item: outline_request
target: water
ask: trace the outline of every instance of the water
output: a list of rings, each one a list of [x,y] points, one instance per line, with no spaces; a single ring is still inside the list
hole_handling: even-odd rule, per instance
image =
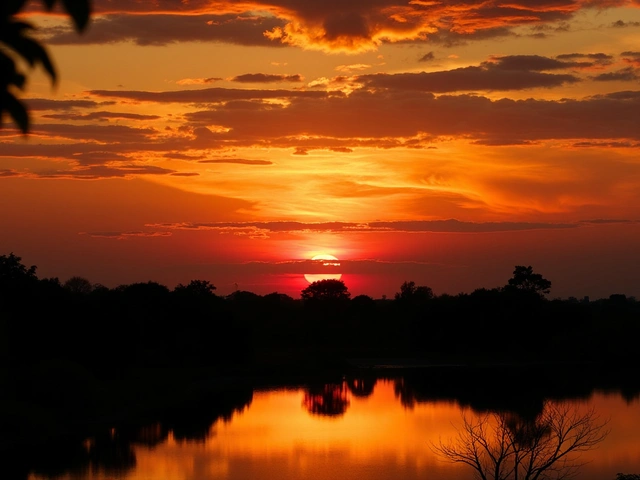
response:
[[[189,480],[239,479],[377,480],[400,479],[463,480],[473,478],[473,470],[466,466],[446,462],[433,451],[433,446],[456,437],[463,416],[477,419],[479,412],[457,400],[425,400],[412,392],[402,380],[372,380],[339,382],[294,388],[266,389],[241,394],[233,405],[217,406],[215,414],[205,407],[141,427],[107,432],[104,437],[87,440],[82,448],[88,453],[87,460],[70,469],[29,474],[31,480],[51,477],[72,480]],[[594,449],[582,454],[579,462],[588,462],[580,470],[577,478],[588,480],[613,480],[618,472],[640,473],[640,403],[638,399],[623,398],[619,393],[611,394],[595,391],[585,398],[568,400],[569,405],[581,413],[593,408],[609,432],[605,440]]]

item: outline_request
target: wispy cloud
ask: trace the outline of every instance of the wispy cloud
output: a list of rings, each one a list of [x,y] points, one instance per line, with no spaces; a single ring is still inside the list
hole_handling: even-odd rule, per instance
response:
[[[93,238],[102,238],[118,240],[126,240],[132,238],[168,237],[172,236],[172,233],[167,231],[154,231],[150,232],[138,231],[132,231],[130,232],[80,232],[79,235],[85,235],[89,236]]]

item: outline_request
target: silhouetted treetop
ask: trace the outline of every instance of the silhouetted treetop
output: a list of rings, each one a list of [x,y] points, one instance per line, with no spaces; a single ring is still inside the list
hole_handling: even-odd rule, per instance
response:
[[[36,271],[36,266],[27,267],[21,263],[22,258],[17,256],[12,253],[8,255],[0,255],[0,285],[13,285],[37,280]]]
[[[216,287],[208,281],[204,280],[191,280],[189,284],[187,285],[180,284],[175,287],[174,293],[181,294],[186,294],[196,296],[200,296],[209,297],[214,295],[214,290],[216,290]]]
[[[302,290],[301,295],[302,299],[306,301],[311,300],[318,300],[322,301],[329,300],[348,300],[350,297],[350,293],[343,281],[334,279],[326,279],[324,280],[316,281],[309,285],[309,286]]]
[[[77,276],[73,276],[64,283],[63,287],[71,293],[85,295],[91,293],[93,290],[93,286],[89,280],[83,277]]]
[[[551,282],[538,273],[533,273],[532,266],[516,266],[511,279],[509,279],[507,288],[512,288],[528,292],[535,293],[539,295],[550,293]]]
[[[420,302],[432,299],[434,296],[432,289],[427,286],[416,286],[415,282],[411,281],[405,281],[400,288],[400,292],[395,293],[395,298],[397,301],[410,302]]]

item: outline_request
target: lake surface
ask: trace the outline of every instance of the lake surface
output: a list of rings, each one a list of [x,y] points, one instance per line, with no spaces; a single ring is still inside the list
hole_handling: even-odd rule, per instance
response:
[[[396,479],[464,480],[473,478],[473,471],[468,467],[445,462],[432,451],[431,444],[454,437],[465,413],[470,418],[479,413],[456,400],[424,400],[418,395],[408,395],[402,380],[369,379],[291,388],[264,389],[251,391],[234,404],[212,413],[201,407],[187,420],[168,420],[125,431],[112,430],[104,439],[89,439],[83,447],[92,452],[90,464],[60,473],[57,478],[72,480],[198,480],[231,479],[385,480]],[[638,398],[625,398],[619,393],[606,393],[595,391],[586,398],[569,400],[570,405],[582,412],[593,407],[602,420],[608,420],[609,435],[596,449],[583,453],[580,462],[590,462],[581,468],[578,478],[586,480],[614,480],[617,472],[640,473],[640,403]],[[29,479],[49,478],[44,474],[31,473]]]

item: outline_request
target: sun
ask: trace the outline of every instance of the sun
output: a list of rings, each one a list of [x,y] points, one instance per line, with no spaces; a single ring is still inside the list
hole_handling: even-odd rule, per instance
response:
[[[322,254],[318,254],[320,255],[316,255],[310,260],[315,261],[323,261],[323,265],[328,266],[328,265],[335,266],[339,266],[340,264],[337,257],[333,256],[334,255]]]
[[[338,258],[332,255],[326,254],[319,254],[314,256],[311,260],[313,263],[313,273],[304,274],[305,279],[310,283],[322,280],[340,280],[343,274],[336,272],[336,267],[341,266]]]

